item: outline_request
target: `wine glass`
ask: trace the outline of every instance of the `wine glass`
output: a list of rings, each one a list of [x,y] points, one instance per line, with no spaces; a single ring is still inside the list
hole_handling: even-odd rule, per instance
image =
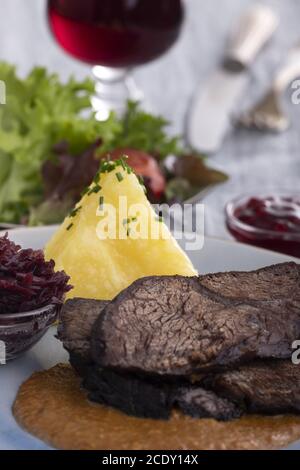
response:
[[[179,36],[184,15],[183,0],[48,0],[48,17],[51,30],[56,40],[62,48],[74,57],[80,60],[93,65],[93,74],[96,80],[96,92],[92,100],[92,104],[96,112],[97,119],[105,120],[112,109],[121,114],[125,111],[127,99],[141,100],[142,94],[135,84],[130,74],[131,68],[144,64],[157,58],[167,51],[176,41]]]

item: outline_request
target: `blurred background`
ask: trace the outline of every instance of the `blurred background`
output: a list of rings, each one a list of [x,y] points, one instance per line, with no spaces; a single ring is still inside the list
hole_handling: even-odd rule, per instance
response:
[[[186,0],[186,19],[182,35],[174,47],[165,55],[153,62],[134,71],[134,76],[138,85],[142,88],[153,110],[167,118],[172,123],[170,131],[183,134],[187,109],[196,86],[204,82],[221,60],[229,29],[246,7],[253,3],[251,0]],[[297,190],[299,186],[300,174],[300,105],[292,105],[289,91],[285,104],[292,116],[293,124],[289,130],[280,134],[258,133],[245,130],[237,130],[228,136],[217,154],[209,157],[212,165],[230,174],[230,180],[219,187],[206,198],[206,232],[210,235],[221,237],[230,237],[225,227],[223,211],[225,203],[234,196],[254,188],[278,188],[282,187]],[[45,4],[44,0],[0,0],[0,60],[6,60],[17,65],[20,75],[24,75],[35,65],[44,65],[51,71],[57,71],[63,80],[73,73],[77,78],[82,78],[91,73],[90,66],[68,56],[54,41],[49,31],[46,19]],[[280,15],[280,25],[272,39],[256,61],[251,71],[249,84],[238,104],[239,112],[247,108],[261,96],[269,86],[274,72],[282,62],[291,46],[300,41],[300,2],[296,0],[270,0],[261,2],[273,7]]]

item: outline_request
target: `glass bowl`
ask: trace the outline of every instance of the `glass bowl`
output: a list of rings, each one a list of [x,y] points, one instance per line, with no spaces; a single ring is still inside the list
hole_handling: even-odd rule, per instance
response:
[[[276,192],[275,194],[271,191],[268,193],[250,194],[246,194],[231,201],[227,204],[225,209],[226,217],[226,224],[229,231],[235,239],[241,242],[300,258],[300,193],[282,192]],[[240,219],[241,212],[251,200],[265,200],[267,205],[266,224],[266,228],[258,228],[255,224],[256,220],[254,214],[253,223],[248,223]],[[299,231],[286,230],[283,222],[289,223],[291,217],[299,219]],[[277,230],[268,228],[268,217],[273,217],[273,223],[278,218]]]
[[[58,316],[60,305],[51,304],[44,307],[31,311],[22,313],[10,314],[0,314],[0,364],[4,364],[7,362],[16,358],[36,344],[44,335],[50,326],[54,324]]]

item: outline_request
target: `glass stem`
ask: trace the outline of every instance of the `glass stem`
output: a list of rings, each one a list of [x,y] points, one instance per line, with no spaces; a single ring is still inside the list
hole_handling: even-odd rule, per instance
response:
[[[93,108],[96,113],[96,119],[101,121],[107,119],[111,111],[115,112],[120,116],[122,116],[126,110],[127,100],[142,101],[143,95],[136,85],[128,69],[121,69],[98,66],[94,66],[92,71],[96,82],[95,89],[95,94],[92,99],[92,104]]]

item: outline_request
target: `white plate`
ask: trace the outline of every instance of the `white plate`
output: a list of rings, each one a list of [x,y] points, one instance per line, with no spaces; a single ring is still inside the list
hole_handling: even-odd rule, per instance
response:
[[[11,412],[11,407],[19,387],[21,383],[25,380],[35,371],[51,367],[59,362],[67,362],[68,358],[61,345],[54,337],[56,329],[52,328],[36,347],[17,360],[4,366],[0,366],[0,450],[9,449],[48,449],[44,443],[34,438],[19,428],[14,419]],[[236,243],[216,239],[206,238],[204,248],[199,252],[192,253],[191,258],[195,266],[201,273],[231,270],[250,270],[277,263],[294,260],[286,256]],[[31,248],[38,249],[43,247],[54,231],[56,227],[42,227],[44,228],[21,229],[10,231],[10,238],[25,248]],[[300,449],[300,442],[291,447]]]

